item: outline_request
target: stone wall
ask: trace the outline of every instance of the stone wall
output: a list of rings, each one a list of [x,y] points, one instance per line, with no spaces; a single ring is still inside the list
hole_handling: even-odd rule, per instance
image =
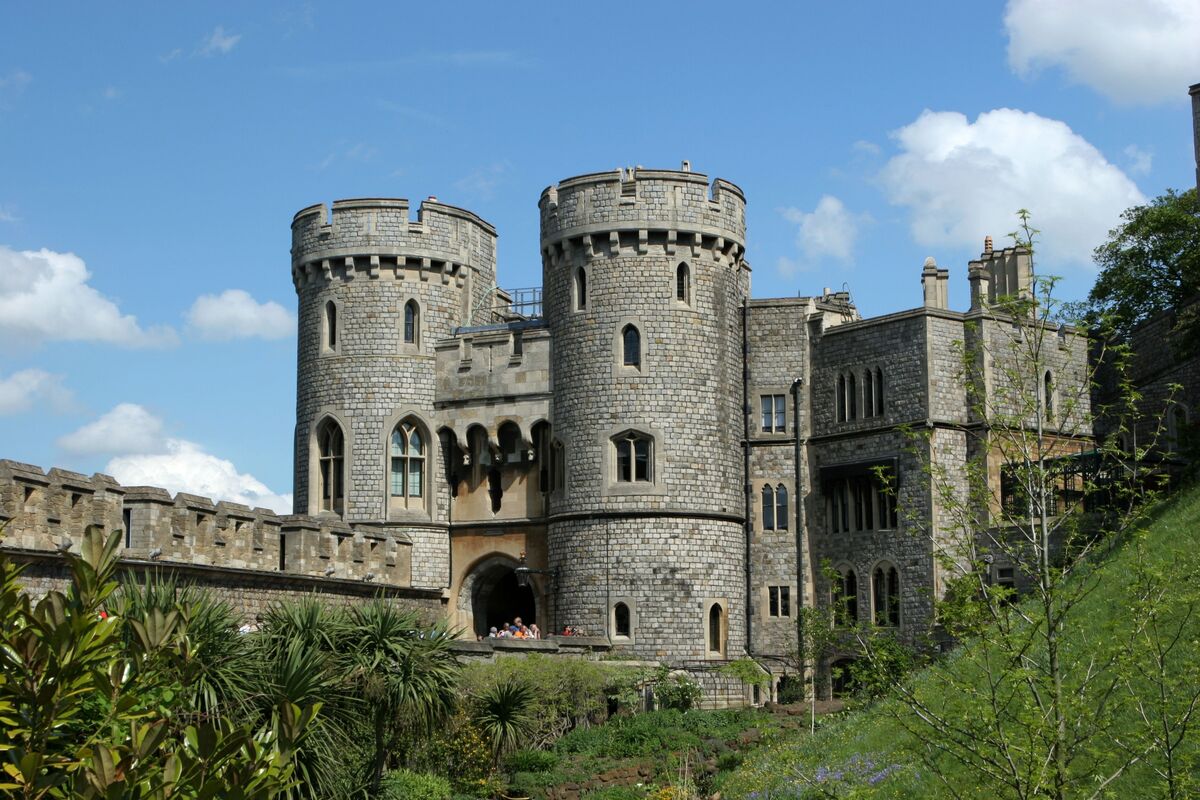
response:
[[[742,306],[748,291],[748,268],[744,262],[744,199],[734,185],[715,180],[710,195],[707,177],[690,172],[641,170],[574,177],[546,190],[541,197],[544,310],[554,343],[552,421],[565,455],[565,486],[551,494],[548,536],[550,567],[559,570],[558,620],[608,632],[612,604],[626,597],[635,608],[631,650],[641,657],[707,659],[706,615],[714,603],[722,607],[725,644],[715,658],[740,654],[745,648],[746,591],[742,428]],[[650,468],[645,480],[618,477],[616,438],[630,432],[649,441]],[[621,335],[628,325],[636,327],[640,340],[638,365],[625,364]],[[686,275],[684,297],[678,295],[680,268]],[[587,286],[581,304],[580,275]]]
[[[384,587],[411,586],[411,542],[401,533],[376,528],[353,526],[330,516],[277,515],[262,509],[180,493],[174,496],[155,487],[123,487],[107,475],[88,476],[57,469],[45,473],[37,466],[0,460],[0,515],[4,548],[34,556],[71,548],[77,553],[87,526],[96,525],[107,532],[122,531],[122,555],[127,561],[152,563],[166,569],[201,569],[205,574],[236,573],[240,582],[269,585],[273,580],[291,584],[303,577],[324,592],[341,593],[318,586],[362,585],[365,595]],[[412,595],[425,598],[441,598],[439,592]]]

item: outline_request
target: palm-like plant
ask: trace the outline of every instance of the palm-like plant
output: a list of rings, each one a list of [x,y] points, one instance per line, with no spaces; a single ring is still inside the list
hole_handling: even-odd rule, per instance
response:
[[[473,702],[474,721],[484,735],[490,742],[493,754],[493,764],[498,764],[501,756],[517,748],[532,732],[535,726],[535,720],[529,706],[535,697],[530,686],[515,679],[510,679],[504,682],[492,685],[478,695]]]
[[[445,627],[420,628],[415,614],[380,598],[351,610],[348,623],[347,681],[370,717],[374,743],[369,784],[372,795],[377,794],[388,754],[397,748],[403,735],[418,736],[427,734],[450,714],[454,706],[459,668],[457,660],[450,648],[451,637]]]

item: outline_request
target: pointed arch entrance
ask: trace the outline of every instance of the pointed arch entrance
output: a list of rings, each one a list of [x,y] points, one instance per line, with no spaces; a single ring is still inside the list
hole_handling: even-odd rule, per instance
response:
[[[544,626],[538,619],[539,605],[537,595],[532,585],[520,586],[515,569],[520,563],[508,556],[496,555],[482,560],[473,567],[465,579],[459,595],[459,608],[470,615],[471,629],[476,635],[486,637],[491,627],[498,627],[506,622],[510,623],[519,617],[527,626],[535,623]]]

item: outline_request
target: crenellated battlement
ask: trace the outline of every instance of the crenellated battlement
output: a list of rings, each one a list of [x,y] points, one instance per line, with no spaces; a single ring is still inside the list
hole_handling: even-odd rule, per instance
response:
[[[410,218],[408,199],[366,198],[334,201],[331,214],[324,204],[313,205],[298,212],[292,221],[292,277],[297,290],[315,280],[393,277],[402,278],[405,270],[418,272],[423,281],[437,275],[446,284],[452,279],[461,282],[468,268],[494,276],[497,232],[494,227],[469,211],[429,199],[421,202],[415,220]]]
[[[411,586],[411,542],[404,537],[370,528],[354,527],[332,516],[277,515],[269,510],[182,493],[174,495],[159,487],[121,486],[114,478],[100,473],[90,476],[55,468],[46,473],[36,466],[0,459],[0,547],[47,553],[78,548],[87,526],[124,531],[123,557],[129,559],[309,576],[317,578],[361,580],[394,586]]]
[[[545,189],[540,197],[542,251],[552,263],[579,254],[585,259],[603,254],[614,255],[625,249],[642,255],[656,248],[673,255],[677,250],[710,251],[716,259],[740,263],[745,247],[745,197],[737,185],[719,178],[710,181],[705,174],[691,172],[686,163],[681,171],[634,168],[575,176]]]

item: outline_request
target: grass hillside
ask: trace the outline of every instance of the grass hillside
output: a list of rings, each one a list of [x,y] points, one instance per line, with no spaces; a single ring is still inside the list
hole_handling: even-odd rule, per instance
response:
[[[1093,589],[1063,622],[1064,646],[1085,669],[1073,671],[1063,689],[1080,702],[1069,732],[1083,743],[1071,764],[1071,781],[1061,796],[1116,798],[1200,797],[1200,708],[1195,707],[1200,667],[1200,486],[1166,501],[1142,535],[1133,537],[1081,580],[1095,579]],[[819,797],[924,798],[1003,798],[1019,796],[1011,787],[937,750],[909,706],[891,698],[826,722],[814,735],[792,734],[756,752],[740,768],[719,780],[724,797],[760,800]],[[964,659],[952,654],[935,669],[925,669],[910,680],[914,695],[969,731],[971,710],[989,693],[983,680],[975,681],[981,658]],[[1033,706],[1017,710],[1007,735],[1015,753],[1037,751],[1021,715],[1039,713]],[[1142,612],[1147,595],[1154,595],[1158,613],[1149,626]],[[1132,763],[1105,786],[1101,780],[1132,759]],[[970,688],[949,693],[945,688],[965,680]],[[986,636],[974,650],[987,652]],[[1174,795],[1168,790],[1168,773],[1174,782]]]

